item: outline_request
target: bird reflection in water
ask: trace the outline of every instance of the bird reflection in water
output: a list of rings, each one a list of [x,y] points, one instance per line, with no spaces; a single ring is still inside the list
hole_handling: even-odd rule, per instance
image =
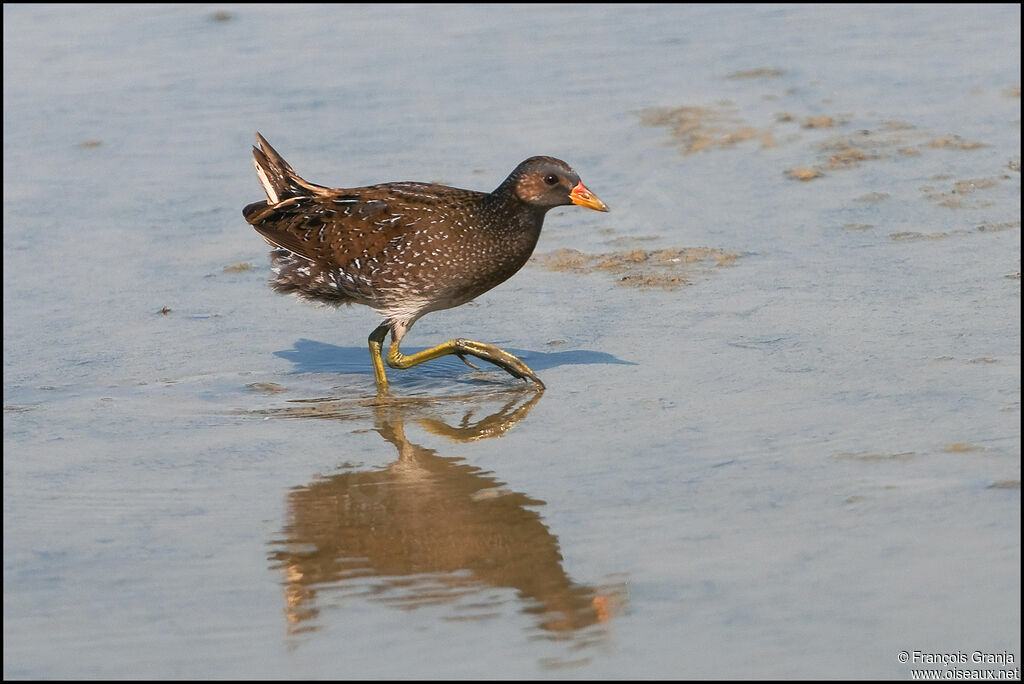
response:
[[[481,620],[502,616],[508,588],[514,590],[524,612],[533,616],[535,633],[554,639],[571,639],[575,647],[601,640],[604,624],[623,602],[624,583],[620,581],[598,588],[575,583],[564,571],[558,542],[534,508],[545,503],[502,487],[502,482],[479,468],[409,441],[404,423],[413,421],[428,431],[462,443],[501,436],[529,413],[543,392],[524,388],[491,395],[501,403],[499,409],[477,421],[472,417],[482,406],[481,395],[437,399],[381,397],[371,402],[312,402],[303,408],[276,410],[276,415],[343,419],[372,418],[375,430],[398,450],[398,458],[382,469],[340,472],[294,489],[288,496],[288,520],[281,539],[271,542],[273,566],[283,571],[290,634],[317,629],[321,609],[357,596],[407,610],[433,605],[450,605],[453,620]],[[466,407],[462,420],[454,426],[437,417],[454,405]]]

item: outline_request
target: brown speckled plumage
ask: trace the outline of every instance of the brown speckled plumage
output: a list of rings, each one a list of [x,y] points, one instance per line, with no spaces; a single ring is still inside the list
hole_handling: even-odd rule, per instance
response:
[[[508,279],[528,261],[539,237],[545,213],[553,207],[575,203],[605,212],[607,208],[583,186],[573,169],[556,158],[539,156],[524,160],[492,194],[423,183],[396,182],[349,189],[332,189],[304,181],[258,133],[259,147],[252,148],[257,171],[269,199],[244,207],[243,217],[275,248],[271,253],[274,276],[270,282],[276,291],[331,305],[360,303],[380,311],[394,342],[387,361],[394,367],[403,367],[397,344],[416,320],[428,312],[462,305]],[[441,353],[469,354],[492,361],[517,377],[537,377],[468,349],[453,349]],[[382,367],[376,380],[386,388]]]

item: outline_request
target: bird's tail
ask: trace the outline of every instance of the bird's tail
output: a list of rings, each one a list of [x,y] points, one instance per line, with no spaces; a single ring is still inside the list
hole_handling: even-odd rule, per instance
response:
[[[258,131],[256,135],[260,147],[253,146],[254,164],[261,183],[267,195],[269,204],[273,205],[293,197],[314,195],[322,193],[327,188],[309,182],[300,177],[284,159],[267,141]]]

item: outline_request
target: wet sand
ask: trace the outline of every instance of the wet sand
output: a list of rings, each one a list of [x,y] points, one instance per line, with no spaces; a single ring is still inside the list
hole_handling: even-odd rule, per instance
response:
[[[522,7],[4,6],[4,678],[909,678],[898,652],[1010,654],[1020,664],[1020,6],[660,6]],[[336,187],[415,179],[490,191],[524,157],[547,153],[567,160],[613,212],[551,211],[534,258],[517,276],[469,305],[424,317],[402,345],[407,354],[457,336],[495,343],[525,360],[548,385],[543,392],[485,364],[475,371],[452,357],[390,374],[392,396],[377,396],[365,338],[378,322],[370,309],[318,309],[268,289],[267,247],[239,212],[262,195],[248,151],[259,129],[307,179]]]

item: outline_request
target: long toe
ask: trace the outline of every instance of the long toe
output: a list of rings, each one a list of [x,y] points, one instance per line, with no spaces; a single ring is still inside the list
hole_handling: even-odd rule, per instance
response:
[[[515,377],[526,380],[531,380],[539,385],[543,388],[543,384],[533,371],[522,360],[515,356],[496,347],[493,347],[487,350],[490,356],[482,357],[490,361]]]

